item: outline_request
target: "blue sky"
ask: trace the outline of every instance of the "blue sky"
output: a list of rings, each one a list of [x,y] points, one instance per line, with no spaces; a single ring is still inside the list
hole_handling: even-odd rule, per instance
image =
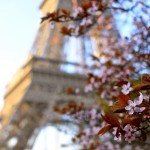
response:
[[[3,98],[4,92],[4,88],[5,86],[11,78],[12,76],[16,71],[20,65],[24,63],[30,49],[34,40],[39,24],[41,16],[40,9],[39,11],[39,6],[42,1],[43,0],[30,0],[32,1],[24,0],[1,0],[0,3],[0,80],[0,102],[1,104]]]

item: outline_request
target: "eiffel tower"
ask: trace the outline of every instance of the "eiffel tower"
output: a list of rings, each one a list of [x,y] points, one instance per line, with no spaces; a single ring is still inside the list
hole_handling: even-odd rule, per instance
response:
[[[40,24],[39,30],[32,48],[26,61],[24,65],[19,69],[10,82],[7,87],[7,91],[5,95],[5,102],[2,110],[0,113],[1,120],[0,137],[0,150],[31,150],[34,142],[42,126],[49,122],[56,122],[61,120],[61,116],[53,113],[53,106],[58,105],[65,104],[68,100],[73,99],[85,101],[87,102],[87,98],[83,93],[80,97],[65,94],[66,89],[71,87],[75,89],[79,88],[81,92],[83,91],[85,84],[85,74],[87,70],[84,65],[80,65],[85,63],[85,57],[82,43],[82,38],[64,38],[60,33],[61,24],[56,24],[52,30],[48,22],[43,22],[45,23]],[[40,8],[44,16],[48,12],[52,12],[58,8],[64,7],[71,8],[71,0],[61,0],[59,3],[59,0],[44,0],[41,5]],[[74,57],[68,56],[65,48],[74,53]],[[8,145],[13,138],[17,142],[12,146]],[[75,44],[75,48],[73,46],[67,47],[71,42]],[[77,51],[73,49],[78,49]],[[78,58],[77,60],[74,58]]]

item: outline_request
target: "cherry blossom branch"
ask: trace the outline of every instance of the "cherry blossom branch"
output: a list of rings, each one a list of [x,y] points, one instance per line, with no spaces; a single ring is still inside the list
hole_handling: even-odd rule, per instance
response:
[[[145,4],[144,2],[140,1],[139,1],[135,3],[136,4],[131,7],[127,9],[126,9],[122,7],[112,7],[114,6],[110,7],[106,7],[106,11],[107,9],[116,10],[120,10],[124,12],[134,11],[132,10],[135,9],[138,5],[142,4],[141,5],[147,8],[150,8],[150,6]]]

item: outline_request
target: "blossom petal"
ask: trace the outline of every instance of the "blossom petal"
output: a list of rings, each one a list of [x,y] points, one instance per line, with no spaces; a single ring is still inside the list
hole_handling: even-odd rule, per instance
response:
[[[134,89],[131,87],[130,86],[129,91],[132,91]]]
[[[122,89],[121,92],[126,95],[129,93],[126,89]]]
[[[142,113],[146,108],[144,107],[142,107],[140,109]]]
[[[130,82],[128,82],[128,83],[123,85],[122,88],[121,92],[126,95],[131,91],[134,89],[131,87],[130,86]]]
[[[128,135],[132,130],[132,128],[130,124],[127,124],[124,128],[123,130],[127,132],[128,132]]]
[[[140,105],[143,101],[143,95],[140,91],[140,95],[138,100],[137,98],[135,101],[136,105]]]
[[[134,113],[133,109],[130,109],[129,112],[130,116],[131,115]]]
[[[141,112],[139,107],[135,107],[134,110],[136,112]]]
[[[134,110],[135,112],[139,112],[139,113],[144,111],[145,109],[145,107],[135,107]]]
[[[130,82],[128,82],[126,86],[129,88],[130,86]]]
[[[130,107],[135,107],[136,105],[136,103],[134,101],[130,100],[129,99],[128,103]]]
[[[126,110],[130,110],[132,108],[130,106],[126,106],[125,109]]]

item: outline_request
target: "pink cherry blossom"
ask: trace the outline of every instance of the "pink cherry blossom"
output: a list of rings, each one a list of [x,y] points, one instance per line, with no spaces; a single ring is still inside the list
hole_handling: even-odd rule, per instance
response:
[[[134,109],[136,105],[136,103],[134,101],[130,100],[128,102],[129,105],[125,107],[125,110],[129,111],[129,113],[131,116],[134,112]]]
[[[135,101],[136,105],[140,105],[143,101],[143,95],[140,91],[140,95],[138,100],[137,98]]]
[[[116,135],[118,127],[117,129],[117,127],[113,127],[113,132],[111,132],[115,135]]]
[[[119,132],[118,138],[116,135],[114,138],[115,141],[121,141],[121,134]]]
[[[92,15],[95,15],[98,9],[99,8],[95,5],[94,5],[88,9],[87,12]]]
[[[135,140],[135,135],[133,134],[130,133],[132,132],[129,132],[125,134],[125,142],[126,140],[129,144],[130,143]]]
[[[81,13],[83,13],[83,9],[80,7],[76,7],[78,8],[74,9],[72,16],[75,18],[76,17]]]
[[[87,93],[91,91],[93,91],[93,88],[91,84],[87,84],[89,85],[86,85],[84,91],[85,89],[86,94]]]
[[[132,132],[133,129],[132,128],[130,124],[127,124],[124,128],[123,130],[127,132]]]
[[[93,22],[91,18],[84,18],[80,24],[82,26],[87,26],[92,24]]]
[[[136,137],[140,137],[141,135],[141,131],[137,130],[139,131],[137,131],[134,133]]]
[[[122,90],[121,90],[123,94],[128,95],[126,94],[130,94],[128,93],[134,89],[131,87],[130,86],[130,82],[128,82],[128,83],[123,85],[122,88]]]
[[[95,78],[93,76],[90,80],[91,84],[94,84],[95,80]]]
[[[100,82],[95,82],[94,85],[95,88],[98,88],[100,86]]]
[[[115,131],[111,132],[115,135],[114,140],[117,141],[121,141],[121,133],[117,133],[118,129],[119,128],[115,127],[112,129]]]
[[[94,108],[90,111],[91,119],[95,119],[97,116],[96,117],[97,113],[97,110]]]
[[[125,110],[129,111],[130,116],[131,115],[135,112],[140,113],[144,111],[145,109],[145,107],[136,107],[139,105],[143,102],[143,96],[141,92],[139,98],[140,99],[133,100],[135,101],[129,100],[128,103],[129,105],[125,107]]]
[[[146,108],[144,107],[136,107],[135,106],[134,111],[139,113],[143,112]]]

